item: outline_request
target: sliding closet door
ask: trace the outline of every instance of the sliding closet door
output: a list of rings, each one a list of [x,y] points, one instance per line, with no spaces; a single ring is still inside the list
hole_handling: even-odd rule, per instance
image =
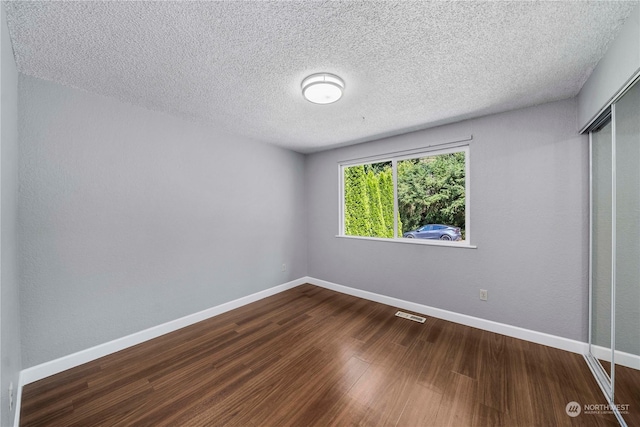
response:
[[[615,363],[629,364],[628,359],[637,361],[630,364],[636,364],[640,355],[640,83],[636,83],[615,105],[616,195],[616,216],[615,251],[616,255],[615,268],[616,272],[615,307]],[[632,402],[620,400],[632,398],[624,395],[623,390],[635,390],[626,382],[635,381],[628,375],[630,371],[616,367],[615,382],[615,403],[627,404]],[[636,382],[635,393],[640,393],[640,387]],[[640,425],[629,421],[629,425]]]
[[[611,377],[610,363],[612,359],[612,258],[612,123],[609,121],[598,130],[591,134],[592,190],[591,199],[592,213],[591,217],[592,225],[591,243],[592,247],[591,262],[591,353],[598,359],[609,363],[601,363],[607,374]]]

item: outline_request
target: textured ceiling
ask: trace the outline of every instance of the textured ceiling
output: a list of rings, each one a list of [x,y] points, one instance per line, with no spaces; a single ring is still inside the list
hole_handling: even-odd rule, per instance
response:
[[[307,153],[469,118],[575,96],[637,2],[588,2],[568,1],[546,2],[407,2],[337,1],[247,2],[108,2],[5,2],[18,70],[26,74],[217,126],[225,131]],[[345,96],[333,105],[314,105],[301,98],[300,83],[306,75],[326,70],[346,80]]]

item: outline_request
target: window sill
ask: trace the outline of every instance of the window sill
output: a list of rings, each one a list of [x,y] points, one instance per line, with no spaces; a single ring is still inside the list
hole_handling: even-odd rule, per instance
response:
[[[435,246],[450,247],[470,249],[476,249],[478,246],[471,245],[465,241],[457,241],[459,242],[451,241],[433,240],[421,239],[399,238],[388,238],[366,237],[357,236],[337,235],[334,237],[341,238],[363,240],[387,242],[405,244]]]

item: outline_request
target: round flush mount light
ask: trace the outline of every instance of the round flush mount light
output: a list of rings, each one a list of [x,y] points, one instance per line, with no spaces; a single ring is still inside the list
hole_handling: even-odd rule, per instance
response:
[[[305,99],[316,104],[329,104],[338,101],[342,96],[345,85],[343,80],[339,77],[335,75],[327,73],[317,73],[309,76],[302,81],[302,93]]]

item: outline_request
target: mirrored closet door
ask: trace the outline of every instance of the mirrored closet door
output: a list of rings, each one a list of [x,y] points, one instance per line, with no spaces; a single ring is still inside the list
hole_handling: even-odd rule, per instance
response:
[[[618,404],[616,416],[622,425],[639,425],[640,420],[627,419],[635,414],[625,411],[625,405],[637,406],[640,394],[640,84],[636,82],[612,104],[592,128],[590,132],[591,197],[590,202],[590,305],[589,352],[587,360],[610,405]]]

